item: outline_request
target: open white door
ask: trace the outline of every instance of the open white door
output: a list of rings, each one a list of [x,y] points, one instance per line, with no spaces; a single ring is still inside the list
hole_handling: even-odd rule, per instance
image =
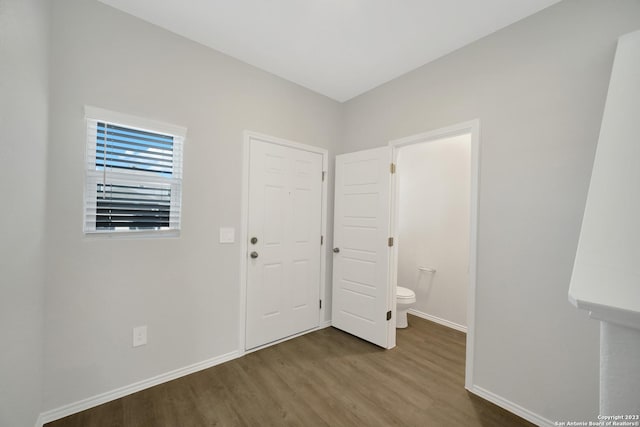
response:
[[[390,146],[336,156],[334,231],[332,326],[385,348],[395,347],[395,302],[390,277],[390,239],[391,173],[392,150]]]

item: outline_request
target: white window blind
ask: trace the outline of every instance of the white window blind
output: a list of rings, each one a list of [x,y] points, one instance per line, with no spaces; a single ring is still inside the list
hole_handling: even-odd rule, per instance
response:
[[[180,127],[151,121],[91,107],[86,107],[87,133],[87,151],[84,220],[84,233],[136,232],[151,232],[180,229],[182,170],[182,151],[186,130]]]

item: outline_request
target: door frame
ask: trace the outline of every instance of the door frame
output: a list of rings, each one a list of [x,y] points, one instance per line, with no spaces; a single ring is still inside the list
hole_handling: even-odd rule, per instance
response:
[[[327,211],[328,157],[328,150],[321,148],[268,135],[252,131],[247,130],[243,131],[243,148],[241,190],[241,211],[240,240],[240,275],[238,347],[239,356],[246,354],[313,331],[322,328],[326,304],[325,292],[326,286],[326,254],[327,230]],[[247,294],[248,241],[249,201],[250,145],[252,139],[257,139],[263,142],[315,153],[322,155],[322,170],[325,177],[322,183],[321,222],[321,231],[324,241],[320,247],[320,276],[319,293],[321,300],[325,302],[319,310],[318,319],[318,327],[313,329],[278,340],[246,351],[246,324],[247,306],[246,302]]]
[[[471,134],[470,161],[470,225],[469,248],[469,279],[467,295],[467,322],[466,345],[465,374],[465,388],[470,390],[473,384],[475,337],[475,318],[477,267],[477,241],[480,159],[480,122],[478,118],[470,121],[390,141],[393,163],[397,164],[398,153],[400,148],[415,144],[434,141],[465,134]],[[399,184],[396,173],[392,176],[391,223],[391,235],[397,237],[399,229],[398,222],[398,202]],[[391,257],[391,288],[395,296],[397,285],[398,245],[394,245]]]

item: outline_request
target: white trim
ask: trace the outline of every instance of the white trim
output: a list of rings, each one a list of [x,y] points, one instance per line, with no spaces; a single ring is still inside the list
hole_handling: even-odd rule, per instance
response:
[[[84,105],[85,119],[90,119],[111,122],[142,130],[148,131],[186,138],[188,128],[172,124],[145,118],[128,114],[113,111],[91,106]]]
[[[241,213],[240,238],[240,267],[239,308],[238,313],[239,317],[238,322],[239,327],[238,332],[238,350],[242,356],[245,354],[246,340],[246,299],[247,277],[248,231],[249,184],[250,146],[250,133],[245,130],[244,135],[242,161],[241,192]]]
[[[326,327],[321,325],[326,324],[325,317],[327,301],[326,294],[326,271],[327,243],[328,239],[327,232],[328,206],[328,184],[329,180],[328,165],[328,151],[324,150],[322,154],[322,168],[324,179],[322,183],[321,218],[321,234],[323,237],[323,241],[321,247],[320,272],[320,288],[319,297],[322,302],[319,312],[319,328]]]
[[[467,334],[467,327],[436,316],[431,315],[415,309],[411,308],[407,312],[416,316],[439,324],[459,331]]]
[[[320,329],[322,329],[333,326],[332,325],[332,321],[330,320],[323,320],[325,321],[321,321],[319,328]]]
[[[549,427],[557,425],[550,420],[543,417],[531,411],[496,394],[477,386],[464,387],[470,392],[504,409],[523,418],[528,421],[540,427]]]
[[[320,154],[324,156],[328,156],[328,150],[323,148],[318,147],[277,137],[272,136],[253,131],[245,130],[244,133],[245,141],[252,138],[261,140],[261,141],[283,146],[297,149],[314,153]],[[322,165],[326,164],[324,161]]]
[[[476,298],[478,211],[480,180],[480,120],[473,120],[391,141],[389,143],[393,150],[393,162],[397,163],[398,152],[401,147],[423,142],[433,141],[469,133],[471,134],[471,176],[470,199],[469,281],[467,299],[467,325],[465,379],[465,386],[468,390],[473,384],[475,337],[475,308]],[[391,178],[395,181],[394,190],[392,216],[392,236],[396,236],[398,228],[397,219],[397,204],[395,194],[398,190],[395,175]],[[392,268],[396,269],[392,277],[392,288],[397,286],[397,245],[394,245]]]
[[[314,331],[320,328],[324,318],[326,303],[325,298],[326,282],[327,214],[328,154],[328,150],[321,148],[251,131],[245,129],[244,136],[242,165],[241,192],[241,215],[240,238],[240,278],[239,337],[239,350],[240,355],[247,353],[246,346],[246,315],[247,269],[249,202],[250,143],[252,139],[258,139],[265,142],[315,153],[322,155],[322,169],[325,173],[325,179],[322,183],[321,232],[324,237],[324,243],[321,251],[320,266],[320,283],[319,296],[323,303],[318,315],[318,327],[298,334],[275,341],[253,349],[250,352]]]
[[[626,327],[640,330],[640,312],[628,310],[613,306],[600,304],[593,302],[574,298],[570,291],[569,293],[569,300],[576,308],[589,311],[589,317],[597,320],[604,321]]]
[[[179,237],[181,228],[183,152],[186,138],[187,129],[179,126],[85,105],[86,146],[85,151],[85,167],[83,201],[83,231],[85,237],[89,237],[105,235],[113,236],[118,235],[126,237],[132,235],[138,238],[156,237],[158,232],[165,232],[160,237]],[[155,188],[169,189],[171,193],[170,200],[170,215],[168,228],[161,230],[96,230],[96,184],[101,182],[105,185],[107,174],[109,177],[108,182],[124,185],[149,185]],[[160,176],[148,171],[136,170],[119,171],[104,167],[102,171],[96,169],[97,131],[98,122],[112,123],[133,129],[168,135],[173,138],[172,159],[172,173],[170,177]]]
[[[398,239],[396,238],[395,242],[388,253],[388,262],[387,283],[390,284],[387,296],[387,307],[391,312],[391,316],[387,324],[387,350],[396,347],[397,341],[396,325],[397,323],[397,275],[398,269],[397,267]],[[397,218],[395,209],[397,205],[398,184],[397,175],[389,170],[389,200],[388,225],[389,237],[396,236],[395,229],[396,229],[395,218]],[[390,144],[387,154],[390,163],[396,163],[395,148]],[[391,168],[391,165],[386,166]]]
[[[181,230],[175,229],[170,230],[123,230],[115,231],[107,230],[89,231],[84,233],[84,238],[88,240],[97,239],[146,239],[179,238]]]
[[[39,414],[37,419],[35,423],[35,427],[43,427],[44,423],[43,419],[43,415],[41,414]]]
[[[155,376],[138,382],[103,393],[69,404],[45,412],[40,414],[39,421],[45,424],[114,400],[134,393],[181,377],[212,367],[239,357],[238,351],[234,351],[225,354]]]

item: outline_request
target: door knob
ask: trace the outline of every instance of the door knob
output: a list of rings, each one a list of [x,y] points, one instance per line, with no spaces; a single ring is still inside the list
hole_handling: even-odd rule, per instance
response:
[[[335,253],[339,253],[340,251],[341,250],[337,247],[335,248],[333,248],[333,252]]]
[[[258,253],[255,251],[254,251],[250,253],[250,257],[254,259],[258,257]]]
[[[256,244],[258,241],[257,237],[252,237],[250,241],[252,244]]]

